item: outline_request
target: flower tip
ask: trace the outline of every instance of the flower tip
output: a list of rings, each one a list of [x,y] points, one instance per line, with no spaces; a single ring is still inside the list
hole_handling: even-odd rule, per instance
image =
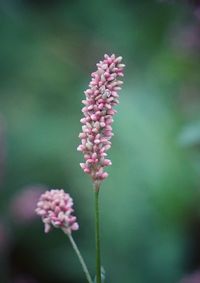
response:
[[[118,56],[120,57],[116,57],[118,58],[116,59],[119,64],[122,60],[124,58],[122,56]]]
[[[107,178],[109,174],[107,172],[103,172],[105,173],[102,173],[101,178],[103,180]]]
[[[44,228],[44,232],[47,234],[51,229],[51,228],[50,224],[46,223],[43,225],[45,225]]]
[[[78,223],[74,223],[71,227],[72,230],[77,231],[79,228],[79,224]]]
[[[85,168],[85,164],[84,163],[80,163],[80,166],[83,170]]]

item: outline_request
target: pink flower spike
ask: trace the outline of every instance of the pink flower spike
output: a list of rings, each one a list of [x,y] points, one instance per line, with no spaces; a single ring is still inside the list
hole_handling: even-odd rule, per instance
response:
[[[76,221],[76,217],[72,215],[73,209],[73,200],[70,196],[69,194],[65,193],[63,189],[60,190],[56,189],[57,190],[53,190],[47,191],[41,195],[37,204],[36,213],[41,217],[44,224],[45,233],[48,233],[51,229],[53,227],[62,229],[66,234],[71,234],[71,232],[79,229],[79,225]]]
[[[85,92],[86,99],[82,101],[84,105],[82,112],[84,116],[81,120],[82,125],[82,132],[78,135],[81,140],[81,145],[79,145],[78,150],[84,154],[85,163],[81,163],[81,167],[85,173],[89,174],[94,182],[98,183],[107,178],[108,174],[104,171],[104,167],[109,166],[112,164],[110,160],[105,158],[107,154],[105,152],[110,148],[111,144],[109,141],[113,135],[111,125],[113,121],[112,117],[117,112],[112,108],[119,103],[118,98],[118,92],[121,88],[123,82],[118,79],[118,77],[123,77],[123,70],[125,65],[121,63],[122,59],[122,56],[117,57],[113,54],[110,56],[105,54],[103,60],[96,64],[98,69],[90,75],[92,78],[88,88]]]

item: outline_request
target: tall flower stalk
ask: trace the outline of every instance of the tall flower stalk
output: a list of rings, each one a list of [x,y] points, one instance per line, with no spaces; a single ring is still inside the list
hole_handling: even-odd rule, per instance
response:
[[[107,151],[111,146],[111,139],[113,135],[112,131],[113,115],[117,112],[112,108],[119,103],[118,97],[119,99],[118,91],[121,90],[122,81],[117,78],[123,77],[123,70],[125,65],[121,63],[122,57],[116,57],[114,54],[109,57],[106,53],[103,60],[97,63],[97,70],[91,74],[92,79],[89,84],[89,88],[85,92],[86,99],[81,102],[85,105],[82,110],[84,117],[80,120],[83,125],[82,127],[82,131],[79,135],[81,142],[78,148],[84,155],[85,163],[79,163],[84,172],[90,175],[94,186],[95,198],[95,221],[96,255],[96,279],[97,283],[101,283],[101,268],[100,245],[99,211],[99,193],[101,182],[108,177],[108,173],[104,171],[104,168],[112,164],[110,160],[106,158],[107,156]]]

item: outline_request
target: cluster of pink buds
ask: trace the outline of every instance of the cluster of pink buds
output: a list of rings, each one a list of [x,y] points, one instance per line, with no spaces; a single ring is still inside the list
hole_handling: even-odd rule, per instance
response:
[[[65,193],[64,190],[60,189],[62,190],[53,190],[47,191],[43,194],[41,195],[37,204],[36,213],[40,216],[41,216],[43,222],[45,226],[45,231],[47,234],[50,230],[52,226],[56,228],[61,228],[66,234],[70,234],[74,230],[78,230],[79,226],[77,222],[76,221],[76,217],[72,215],[73,209],[73,201],[69,194]]]
[[[121,89],[122,81],[118,80],[118,77],[123,77],[123,70],[125,65],[121,63],[123,57],[116,57],[114,54],[110,56],[104,54],[104,59],[97,64],[97,71],[91,74],[92,79],[89,85],[89,89],[85,90],[86,100],[81,101],[85,105],[82,110],[84,116],[81,120],[82,125],[82,131],[79,135],[81,142],[78,148],[84,155],[85,163],[81,163],[80,165],[84,172],[89,174],[95,183],[103,180],[108,176],[108,172],[104,172],[104,167],[112,164],[110,160],[106,158],[107,154],[106,152],[111,146],[111,142],[110,140],[113,135],[112,131],[113,115],[117,112],[112,107],[119,103],[118,97],[119,99],[118,91]]]

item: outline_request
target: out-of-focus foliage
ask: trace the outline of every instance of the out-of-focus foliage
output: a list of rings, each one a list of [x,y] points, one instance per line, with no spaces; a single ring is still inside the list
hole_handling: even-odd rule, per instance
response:
[[[121,1],[117,0],[87,1],[1,0],[0,5],[0,143],[0,283],[33,282],[43,283],[84,282],[83,274],[69,243],[60,231],[54,231],[48,235],[44,235],[41,221],[31,216],[30,209],[35,202],[35,196],[47,186],[53,188],[63,188],[71,194],[75,201],[75,207],[81,229],[74,236],[84,255],[93,275],[95,270],[94,255],[93,195],[90,180],[78,166],[83,157],[76,150],[79,141],[77,136],[80,130],[81,101],[88,82],[90,73],[95,69],[95,63],[106,53],[115,53],[123,56],[126,67],[124,83],[114,127],[113,146],[109,153],[113,163],[109,170],[110,177],[102,184],[101,199],[102,262],[106,270],[106,282],[167,283],[180,282],[185,275],[197,269],[200,263],[200,219],[199,215],[200,151],[200,93],[200,19],[198,6],[188,4],[184,1]]]

